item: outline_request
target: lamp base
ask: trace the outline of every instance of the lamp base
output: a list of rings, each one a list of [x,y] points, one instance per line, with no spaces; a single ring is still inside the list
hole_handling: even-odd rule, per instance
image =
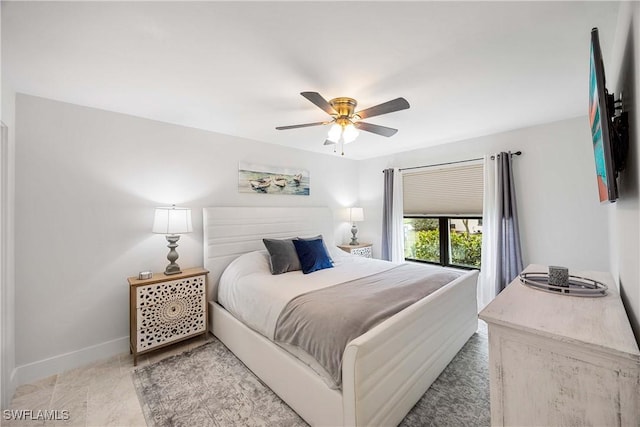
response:
[[[352,237],[351,242],[348,244],[353,245],[358,245],[359,243],[357,240],[357,234],[358,230],[355,224],[353,224],[351,229]]]
[[[170,250],[167,256],[167,258],[170,262],[166,268],[164,274],[167,275],[179,274],[181,271],[179,265],[175,262],[179,256],[176,250],[175,250],[178,246],[177,242],[181,236],[177,235],[167,235],[166,238],[169,243],[167,246]]]
[[[172,263],[174,264],[169,264],[166,268],[164,274],[167,275],[179,274],[182,273],[182,272],[178,264]]]

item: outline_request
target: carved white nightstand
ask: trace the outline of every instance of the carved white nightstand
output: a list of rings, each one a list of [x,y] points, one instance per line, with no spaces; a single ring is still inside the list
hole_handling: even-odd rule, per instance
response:
[[[154,274],[151,279],[142,280],[135,277],[128,278],[130,289],[130,350],[134,358],[134,366],[137,365],[137,356],[197,335],[207,333],[207,275],[208,271],[202,268],[183,269],[182,273],[168,276],[163,273]]]
[[[372,243],[363,243],[356,245],[348,245],[350,244],[342,245],[338,245],[339,248],[346,252],[350,253],[354,255],[362,256],[368,258],[372,258]]]

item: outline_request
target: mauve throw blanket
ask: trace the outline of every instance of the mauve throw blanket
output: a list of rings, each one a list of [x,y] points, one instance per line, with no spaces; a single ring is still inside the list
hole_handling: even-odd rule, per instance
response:
[[[417,265],[403,264],[386,271],[301,295],[293,299],[285,306],[278,319],[275,331],[275,341],[296,347],[310,355],[329,373],[336,388],[341,388],[341,379],[342,356],[348,342],[368,331],[381,322],[430,294],[463,274],[455,271],[435,269],[429,270]]]

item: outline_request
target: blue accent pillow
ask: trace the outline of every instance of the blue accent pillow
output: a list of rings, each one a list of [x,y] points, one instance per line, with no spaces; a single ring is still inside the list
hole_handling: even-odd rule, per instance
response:
[[[297,237],[298,240],[307,240],[305,241],[314,240],[319,240],[317,239],[323,240],[323,236],[322,234],[319,235],[311,237]],[[323,241],[323,243],[324,249],[332,263],[333,263],[333,259],[331,257],[328,249],[325,242]]]
[[[307,274],[319,270],[333,267],[332,262],[326,250],[322,239],[315,240],[293,240],[294,245],[304,274]]]

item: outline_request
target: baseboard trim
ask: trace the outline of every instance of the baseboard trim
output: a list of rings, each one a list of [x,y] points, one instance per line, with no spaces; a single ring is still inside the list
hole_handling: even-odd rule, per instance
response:
[[[6,396],[3,396],[3,400],[5,400],[3,403],[3,409],[8,408],[14,395],[17,388],[17,380],[16,382],[17,374],[17,370],[15,367],[11,372],[8,383],[6,385]]]
[[[119,354],[127,351],[129,347],[129,337],[127,336],[95,345],[71,352],[66,353],[16,367],[12,376],[10,383],[10,388],[14,391],[18,386],[36,381],[50,376]]]

